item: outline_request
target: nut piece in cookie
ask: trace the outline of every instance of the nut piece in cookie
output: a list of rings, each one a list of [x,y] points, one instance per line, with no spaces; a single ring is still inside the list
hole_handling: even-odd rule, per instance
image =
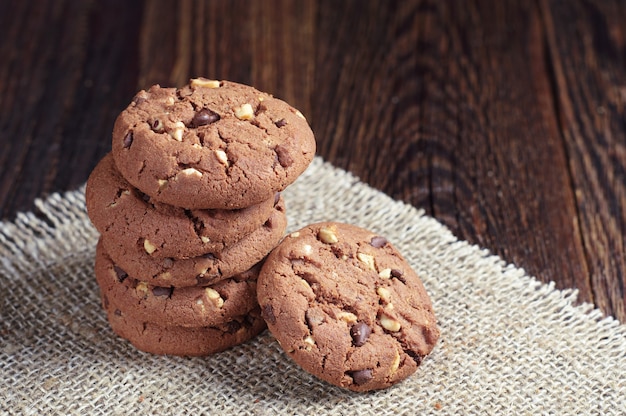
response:
[[[394,246],[385,238],[367,230],[352,225],[327,222],[310,225],[290,234],[270,253],[259,275],[257,293],[262,315],[272,333],[289,356],[305,370],[332,384],[355,391],[365,391],[386,388],[404,379],[416,371],[423,358],[431,352],[440,336],[430,299],[420,279]]]

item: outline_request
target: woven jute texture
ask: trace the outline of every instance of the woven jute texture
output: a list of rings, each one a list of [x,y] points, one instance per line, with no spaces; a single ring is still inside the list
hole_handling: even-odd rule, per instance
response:
[[[320,415],[472,414],[481,415],[593,414],[626,415],[626,327],[586,305],[576,306],[576,291],[558,291],[537,281],[484,250],[457,239],[444,226],[410,206],[397,202],[317,158],[303,175],[284,192],[291,230],[322,220],[342,221],[370,229],[392,240],[419,274],[432,298],[441,330],[441,340],[414,376],[387,390],[363,394],[347,392],[318,380],[292,363],[267,331],[250,342],[209,357],[189,358],[156,356],[140,352],[112,333],[99,303],[98,288],[92,271],[97,234],[85,214],[83,191],[75,191],[37,201],[37,213],[20,214],[13,223],[0,223],[0,414],[88,414],[121,415],[147,414]]]

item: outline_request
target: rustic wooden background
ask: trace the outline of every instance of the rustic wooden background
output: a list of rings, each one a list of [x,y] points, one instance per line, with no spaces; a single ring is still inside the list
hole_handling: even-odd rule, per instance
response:
[[[33,199],[55,191],[72,189],[83,183],[96,163],[110,148],[110,133],[115,118],[137,90],[154,83],[177,87],[193,76],[228,79],[254,85],[290,102],[306,115],[318,139],[319,154],[339,167],[347,169],[378,189],[423,209],[450,227],[459,238],[481,245],[544,281],[555,281],[558,288],[579,288],[581,298],[625,322],[626,132],[626,2],[581,0],[457,1],[338,1],[334,0],[272,1],[142,1],[5,0],[0,3],[0,215],[11,220],[17,211],[34,209]]]

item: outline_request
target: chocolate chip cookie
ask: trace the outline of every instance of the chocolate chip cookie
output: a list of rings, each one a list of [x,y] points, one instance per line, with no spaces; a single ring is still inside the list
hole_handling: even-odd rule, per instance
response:
[[[236,243],[217,253],[208,253],[204,255],[185,259],[165,258],[153,258],[149,252],[150,248],[141,243],[129,247],[123,239],[101,237],[98,244],[102,244],[104,248],[116,265],[135,278],[156,286],[181,287],[200,285],[205,286],[246,271],[262,260],[280,241],[284,234],[287,223],[285,212],[284,202],[281,196],[268,220],[260,227]]]
[[[201,78],[193,79],[183,88],[162,88],[158,85],[138,93],[130,104],[117,118],[112,137],[112,151],[117,168],[131,184],[157,201],[190,209],[236,209],[258,204],[269,199],[294,181],[311,162],[315,151],[315,141],[312,131],[301,113],[286,103],[249,86],[226,81],[216,81]]]
[[[222,351],[252,339],[267,327],[257,308],[244,315],[235,317],[228,322],[214,326],[192,327],[171,326],[167,327],[152,323],[134,319],[126,315],[120,310],[110,306],[106,313],[112,330],[121,337],[129,341],[134,347],[145,352],[161,355],[194,356],[204,356]]]
[[[439,337],[439,332],[430,299],[421,281],[395,247],[383,237],[352,225],[327,222],[310,225],[289,235],[269,255],[258,278],[258,300],[269,329],[289,356],[304,369],[329,383],[356,391],[366,391],[388,387],[406,378],[416,370],[424,357],[432,351]]]
[[[95,272],[105,309],[111,305],[133,319],[155,323],[162,326],[178,326],[187,327],[210,326],[222,324],[247,313],[258,306],[256,295],[256,280],[260,268],[260,264],[245,272],[207,287],[194,286],[181,288],[154,286],[142,281],[136,280],[114,264],[100,245],[96,253]]]
[[[278,198],[278,194],[267,200],[253,206],[235,210],[189,210],[161,203],[142,193],[127,182],[116,169],[112,156],[108,154],[100,162],[91,173],[86,188],[86,205],[91,220],[100,233],[107,238],[123,240],[128,245],[133,246],[139,242],[153,248],[151,255],[156,258],[175,258],[194,257],[210,252],[217,252],[238,241],[262,225],[270,216],[274,205]]]

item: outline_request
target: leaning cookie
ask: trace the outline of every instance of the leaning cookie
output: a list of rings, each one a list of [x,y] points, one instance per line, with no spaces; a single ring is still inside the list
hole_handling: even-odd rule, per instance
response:
[[[439,337],[439,332],[429,296],[419,278],[399,253],[386,239],[371,232],[351,225],[327,222],[310,225],[288,236],[268,257],[259,275],[257,293],[262,312],[270,330],[290,357],[306,370],[329,383],[355,391],[366,391],[388,387],[406,378],[415,371],[425,356],[431,352]]]
[[[244,315],[259,305],[256,299],[256,280],[260,268],[260,264],[245,272],[207,287],[196,286],[180,288],[153,286],[131,277],[113,263],[100,245],[96,251],[95,272],[105,310],[111,305],[132,319],[155,323],[161,326],[179,326],[186,327],[213,326],[225,323],[237,316]]]
[[[267,200],[293,182],[311,162],[315,151],[315,141],[312,131],[301,113],[284,102],[249,86],[226,81],[214,81],[201,78],[191,80],[190,84],[182,88],[162,88],[157,85],[138,93],[130,104],[116,119],[112,139],[112,152],[118,169],[130,183],[155,200],[180,207],[204,209],[233,209],[246,207]]]
[[[287,225],[284,204],[282,197],[276,205],[270,217],[264,224],[238,242],[217,253],[184,259],[165,258],[161,259],[152,257],[143,245],[128,247],[123,241],[102,236],[98,244],[102,244],[104,248],[116,265],[130,275],[151,285],[160,286],[182,287],[199,285],[204,286],[210,285],[224,279],[246,271],[265,258],[270,251],[279,243],[283,236]]]
[[[157,202],[130,185],[120,174],[114,164],[113,157],[109,154],[103,158],[90,175],[86,188],[86,205],[89,216],[98,231],[107,238],[122,241],[133,246],[139,242],[150,248],[152,257],[163,258],[169,257],[176,258],[194,257],[210,252],[217,252],[238,241],[259,227],[269,218],[278,195],[253,206],[236,210],[188,210]]]
[[[112,330],[119,336],[127,340],[136,348],[142,351],[154,354],[163,355],[190,356],[203,356],[217,353],[252,339],[267,327],[260,315],[258,308],[244,315],[236,317],[230,321],[220,325],[190,328],[177,326],[165,327],[153,323],[132,319],[119,310],[111,307],[106,313]]]

